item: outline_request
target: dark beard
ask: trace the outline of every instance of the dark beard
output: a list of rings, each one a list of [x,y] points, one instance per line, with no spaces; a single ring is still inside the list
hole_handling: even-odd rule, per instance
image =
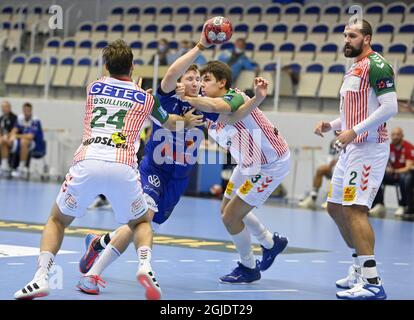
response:
[[[350,52],[349,50],[348,52],[345,46],[343,50],[345,57],[350,58],[354,58],[360,55],[362,52],[363,51],[362,44],[361,45],[359,48],[352,47],[348,47],[350,48]]]

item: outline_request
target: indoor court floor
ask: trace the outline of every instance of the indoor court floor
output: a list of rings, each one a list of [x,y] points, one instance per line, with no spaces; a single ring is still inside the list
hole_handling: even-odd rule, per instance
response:
[[[351,255],[341,238],[335,225],[325,211],[310,211],[271,204],[261,207],[255,212],[269,229],[289,238],[288,248],[277,258],[273,266],[263,274],[261,281],[248,285],[225,285],[218,282],[219,276],[229,272],[236,266],[237,256],[231,243],[230,238],[220,220],[220,204],[219,200],[183,197],[168,222],[154,235],[153,260],[152,265],[163,292],[163,299],[174,300],[241,300],[246,299],[269,300],[317,300],[336,299],[335,280],[346,276],[351,260]],[[52,204],[60,188],[60,184],[0,180],[0,300],[13,299],[13,293],[30,281],[35,271],[42,226],[46,221]],[[107,283],[98,296],[88,295],[79,292],[75,287],[80,276],[77,264],[84,250],[84,236],[91,231],[101,233],[118,227],[110,210],[91,210],[82,218],[74,221],[63,242],[62,251],[56,258],[56,273],[51,276],[55,282],[54,288],[46,299],[85,300],[95,300],[120,299],[124,300],[144,299],[144,289],[135,281],[138,259],[132,244],[122,256],[103,273],[102,277]],[[389,299],[414,299],[414,223],[392,219],[371,219],[376,235],[376,256],[380,273]]]

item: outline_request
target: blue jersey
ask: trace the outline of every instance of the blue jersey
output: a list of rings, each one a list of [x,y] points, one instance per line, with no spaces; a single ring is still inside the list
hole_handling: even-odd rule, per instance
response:
[[[17,119],[15,127],[17,128],[18,132],[18,134],[32,134],[34,137],[34,141],[36,145],[38,145],[42,144],[44,139],[43,134],[43,132],[40,120],[35,117],[32,118],[28,121],[26,121],[23,115],[19,115]]]
[[[176,178],[180,179],[185,178],[190,174],[193,164],[188,163],[188,156],[196,160],[198,147],[202,141],[197,141],[197,137],[189,133],[188,129],[183,133],[170,132],[167,138],[158,139],[156,131],[164,129],[157,124],[153,122],[153,129],[150,138],[145,147],[145,156],[149,164],[157,166],[160,170],[165,172],[172,178]],[[165,93],[159,88],[156,93],[161,105],[168,113],[182,116],[191,109],[193,108],[190,104],[182,100],[176,95],[175,90],[169,93]],[[212,121],[216,121],[219,115],[215,113],[201,113],[197,111],[196,113],[204,115],[204,120],[208,119]],[[154,160],[154,154],[161,152],[162,158],[166,159],[167,163],[159,164]],[[203,127],[200,127],[189,130],[201,130]]]

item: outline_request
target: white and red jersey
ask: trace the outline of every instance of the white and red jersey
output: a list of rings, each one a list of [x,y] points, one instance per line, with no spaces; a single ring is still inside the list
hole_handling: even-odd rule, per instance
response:
[[[380,105],[378,98],[382,94],[395,91],[394,78],[394,73],[391,66],[382,56],[377,53],[372,51],[364,58],[354,63],[344,77],[343,83],[340,92],[340,115],[342,127],[342,131],[351,129],[356,125],[368,118]],[[357,144],[367,142],[372,142],[381,143],[388,140],[388,135],[385,122],[380,125],[380,126],[370,131],[363,132],[356,137],[353,142]]]
[[[213,122],[208,119],[208,131],[210,136],[222,147],[228,149],[236,162],[244,168],[254,166],[271,164],[286,155],[288,151],[288,145],[285,140],[274,126],[261,110],[255,108],[251,113],[240,121],[232,125],[228,125],[218,122]],[[230,89],[223,98],[225,102],[228,102],[234,111],[244,103],[249,98],[237,89]]]
[[[131,81],[125,81],[109,77],[102,77],[102,78],[89,84],[87,88],[87,100],[85,109],[84,128],[82,143],[74,154],[74,163],[87,159],[95,159],[126,164],[136,168],[136,153],[139,148],[140,138],[140,132],[143,127],[145,121],[150,115],[154,120],[164,123],[169,116],[159,105],[158,99],[147,93]]]

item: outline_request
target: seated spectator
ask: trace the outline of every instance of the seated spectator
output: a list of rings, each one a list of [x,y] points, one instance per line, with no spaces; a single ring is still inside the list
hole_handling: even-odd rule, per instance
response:
[[[235,42],[234,49],[231,51],[227,51],[219,55],[218,60],[223,62],[227,64],[231,67],[233,83],[235,83],[241,71],[246,70],[251,71],[255,71],[257,76],[260,70],[258,64],[247,57],[245,53],[246,44],[246,40],[243,38],[238,38]]]
[[[12,152],[19,157],[19,164],[17,170],[12,172],[13,177],[28,179],[29,173],[29,167],[30,157],[40,158],[40,157],[44,156],[46,147],[43,135],[43,132],[40,120],[33,116],[33,106],[29,103],[23,103],[23,114],[18,116],[16,124],[11,133],[11,137],[13,141]]]
[[[398,200],[399,206],[394,214],[397,216],[402,216],[405,214],[414,214],[413,191],[413,174],[412,170],[414,167],[414,146],[408,142],[404,140],[403,130],[398,127],[393,129],[391,134],[390,155],[389,162],[380,188],[373,203],[373,207],[370,211],[370,215],[384,217],[386,213],[386,209],[384,205],[384,193],[386,185],[397,185],[399,191],[400,197]]]
[[[17,120],[17,116],[11,111],[11,105],[8,101],[4,101],[1,103],[2,115],[0,118],[0,145],[1,163],[0,176],[4,175],[5,176],[9,176],[10,172],[10,165],[9,161],[10,149],[12,145],[11,132],[15,125]]]
[[[169,42],[165,39],[159,39],[158,44],[157,53],[153,55],[151,59],[148,64],[153,66],[155,59],[155,57],[158,53],[159,59],[159,65],[162,66],[167,66],[171,63],[170,59],[172,58],[169,58],[170,54]]]
[[[313,179],[313,188],[308,197],[307,197],[298,203],[299,207],[314,210],[316,210],[316,202],[318,195],[319,190],[322,184],[323,178],[331,179],[334,168],[338,160],[339,154],[337,150],[336,150],[334,146],[336,138],[331,141],[329,149],[329,155],[327,161],[327,163],[322,165],[318,167],[315,175]],[[326,209],[326,202],[322,203],[322,208]]]

